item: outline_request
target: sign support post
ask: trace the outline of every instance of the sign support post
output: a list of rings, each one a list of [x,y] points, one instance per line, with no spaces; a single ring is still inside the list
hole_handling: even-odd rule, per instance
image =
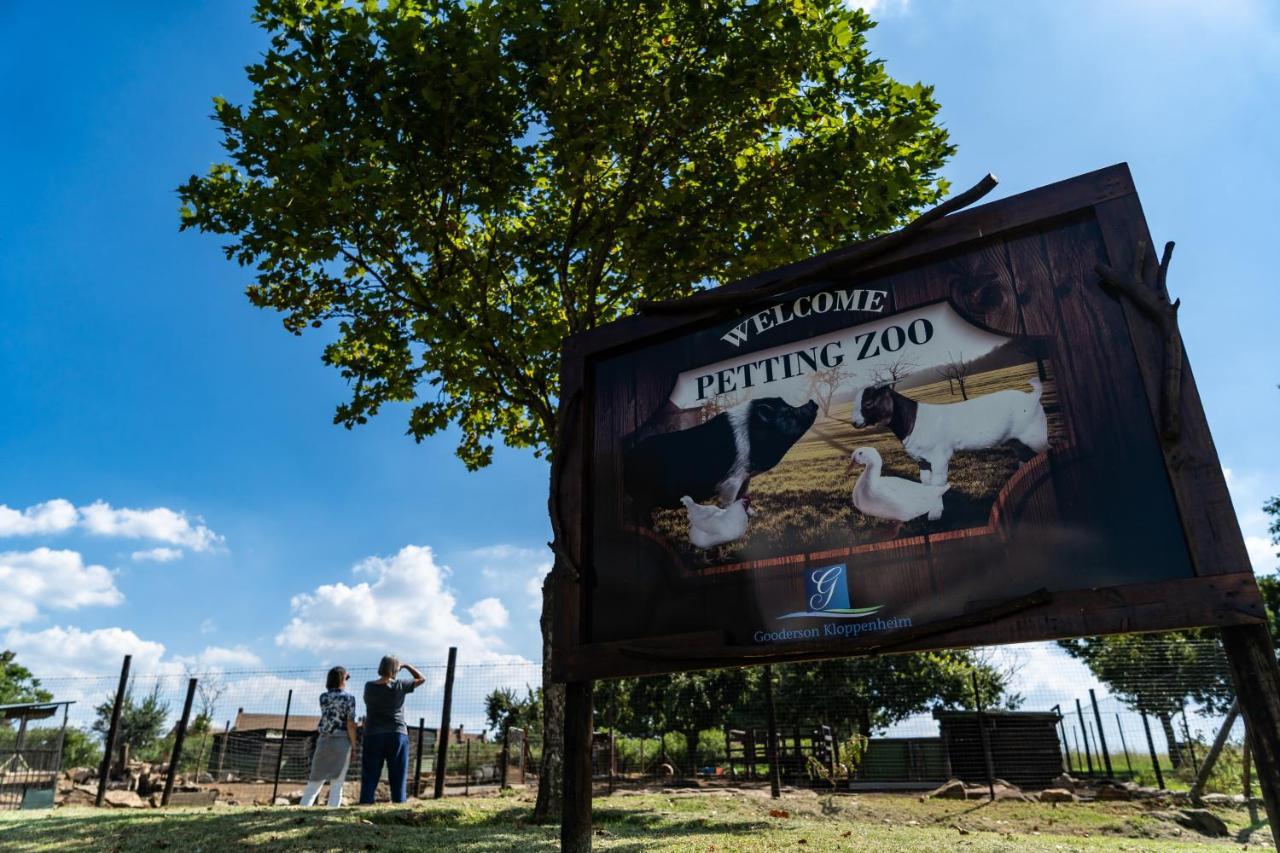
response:
[[[565,700],[563,790],[561,845],[562,853],[589,853],[592,846],[592,816],[591,812],[592,790],[592,681],[567,682]]]
[[[1263,624],[1224,627],[1220,633],[1236,689],[1240,709],[1245,719],[1258,780],[1269,819],[1273,826],[1280,824],[1280,668],[1277,664],[1274,647],[1267,625]],[[1276,843],[1280,851],[1280,837]]]

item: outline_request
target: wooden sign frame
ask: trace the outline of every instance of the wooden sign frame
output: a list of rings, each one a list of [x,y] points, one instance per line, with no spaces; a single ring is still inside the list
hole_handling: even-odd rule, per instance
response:
[[[594,370],[607,359],[750,315],[787,297],[777,292],[734,308],[699,307],[695,297],[687,313],[636,315],[565,340],[561,383],[561,446],[554,465],[552,506],[562,561],[571,569],[557,583],[552,678],[565,682],[750,664],[1204,626],[1256,625],[1265,622],[1262,604],[1190,368],[1183,367],[1178,402],[1182,430],[1175,439],[1159,438],[1164,400],[1164,332],[1127,299],[1105,290],[1093,262],[1129,270],[1141,246],[1153,245],[1127,164],[1120,164],[942,218],[866,265],[841,267],[842,252],[831,253],[724,286],[716,293],[743,295],[774,281],[796,282],[792,294],[812,285],[816,275],[847,288],[898,276],[905,281],[914,270],[951,260],[983,267],[974,278],[1014,279],[1031,271],[1014,268],[1007,245],[1068,229],[1093,235],[1095,254],[1073,258],[1067,275],[1054,276],[1055,287],[1080,289],[1074,294],[1093,314],[1095,354],[1082,347],[1079,358],[1099,358],[1097,370],[1106,373],[1106,348],[1134,353],[1148,420],[1137,426],[1155,435],[1185,541],[1188,577],[1076,589],[1016,590],[1013,598],[968,600],[950,616],[852,643],[846,638],[759,645],[731,643],[722,629],[599,641],[592,630],[593,511],[603,511],[597,474]],[[1147,251],[1142,264],[1142,282],[1154,292],[1161,274],[1153,253]],[[970,316],[982,314],[982,294],[976,294]]]

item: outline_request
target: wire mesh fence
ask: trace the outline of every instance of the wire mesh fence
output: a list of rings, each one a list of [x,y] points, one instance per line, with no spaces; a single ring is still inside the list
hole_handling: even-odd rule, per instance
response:
[[[1084,780],[1110,778],[1166,788],[1190,786],[1234,699],[1220,645],[1211,636],[1177,633],[932,653],[837,660],[599,682],[595,691],[596,733],[592,761],[599,783],[612,787],[697,778],[700,784],[768,784],[775,767],[779,782],[849,789],[924,790],[956,778],[980,785],[990,776],[1030,790],[1051,786],[1063,772]],[[129,681],[113,764],[115,784],[144,793],[156,790],[167,770],[189,677],[199,681],[177,775],[179,791],[210,787],[240,802],[268,802],[296,791],[307,778],[327,668],[137,673]],[[453,797],[500,785],[535,784],[542,753],[540,666],[518,662],[458,664],[453,686],[443,792]],[[106,671],[101,676],[43,679],[42,687],[60,701],[73,701],[62,746],[63,790],[92,787],[120,674]],[[409,792],[431,795],[436,778],[447,667],[442,664],[419,667],[427,681],[405,699],[404,715],[409,727]],[[1242,793],[1246,776],[1245,725],[1236,717],[1205,790]],[[352,668],[350,688],[363,715],[362,685],[377,677],[372,668]],[[0,729],[0,760],[29,760],[6,745],[13,734]],[[358,746],[346,776],[358,780],[362,758]],[[26,736],[41,743],[38,723]],[[764,685],[772,677],[772,708]]]

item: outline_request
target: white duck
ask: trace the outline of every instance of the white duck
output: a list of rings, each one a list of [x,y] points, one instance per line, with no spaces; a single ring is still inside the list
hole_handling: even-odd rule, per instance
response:
[[[743,497],[722,508],[715,505],[707,505],[696,503],[690,496],[685,496],[680,499],[686,509],[689,521],[689,540],[696,548],[707,549],[739,539],[746,533],[750,513],[748,497]]]
[[[882,459],[878,451],[870,447],[862,447],[853,452],[846,472],[850,474],[856,465],[865,465],[866,469],[858,478],[852,490],[852,501],[855,507],[865,515],[896,522],[898,525],[927,514],[929,520],[937,521],[943,513],[942,495],[951,487],[946,483],[939,485],[925,484],[899,477],[881,475]]]

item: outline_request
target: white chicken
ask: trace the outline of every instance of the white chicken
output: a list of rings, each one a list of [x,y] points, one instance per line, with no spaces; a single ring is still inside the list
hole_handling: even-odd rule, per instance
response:
[[[851,473],[856,465],[866,465],[865,471],[858,477],[852,491],[852,501],[855,507],[865,515],[894,522],[898,525],[927,514],[929,521],[939,520],[943,512],[942,495],[950,488],[949,484],[925,484],[899,477],[881,475],[882,461],[879,452],[870,446],[854,450],[846,473]]]
[[[750,512],[748,496],[741,498],[722,508],[713,504],[707,505],[697,503],[690,496],[685,496],[680,499],[686,510],[689,522],[689,540],[696,548],[707,549],[739,539],[746,533]]]

